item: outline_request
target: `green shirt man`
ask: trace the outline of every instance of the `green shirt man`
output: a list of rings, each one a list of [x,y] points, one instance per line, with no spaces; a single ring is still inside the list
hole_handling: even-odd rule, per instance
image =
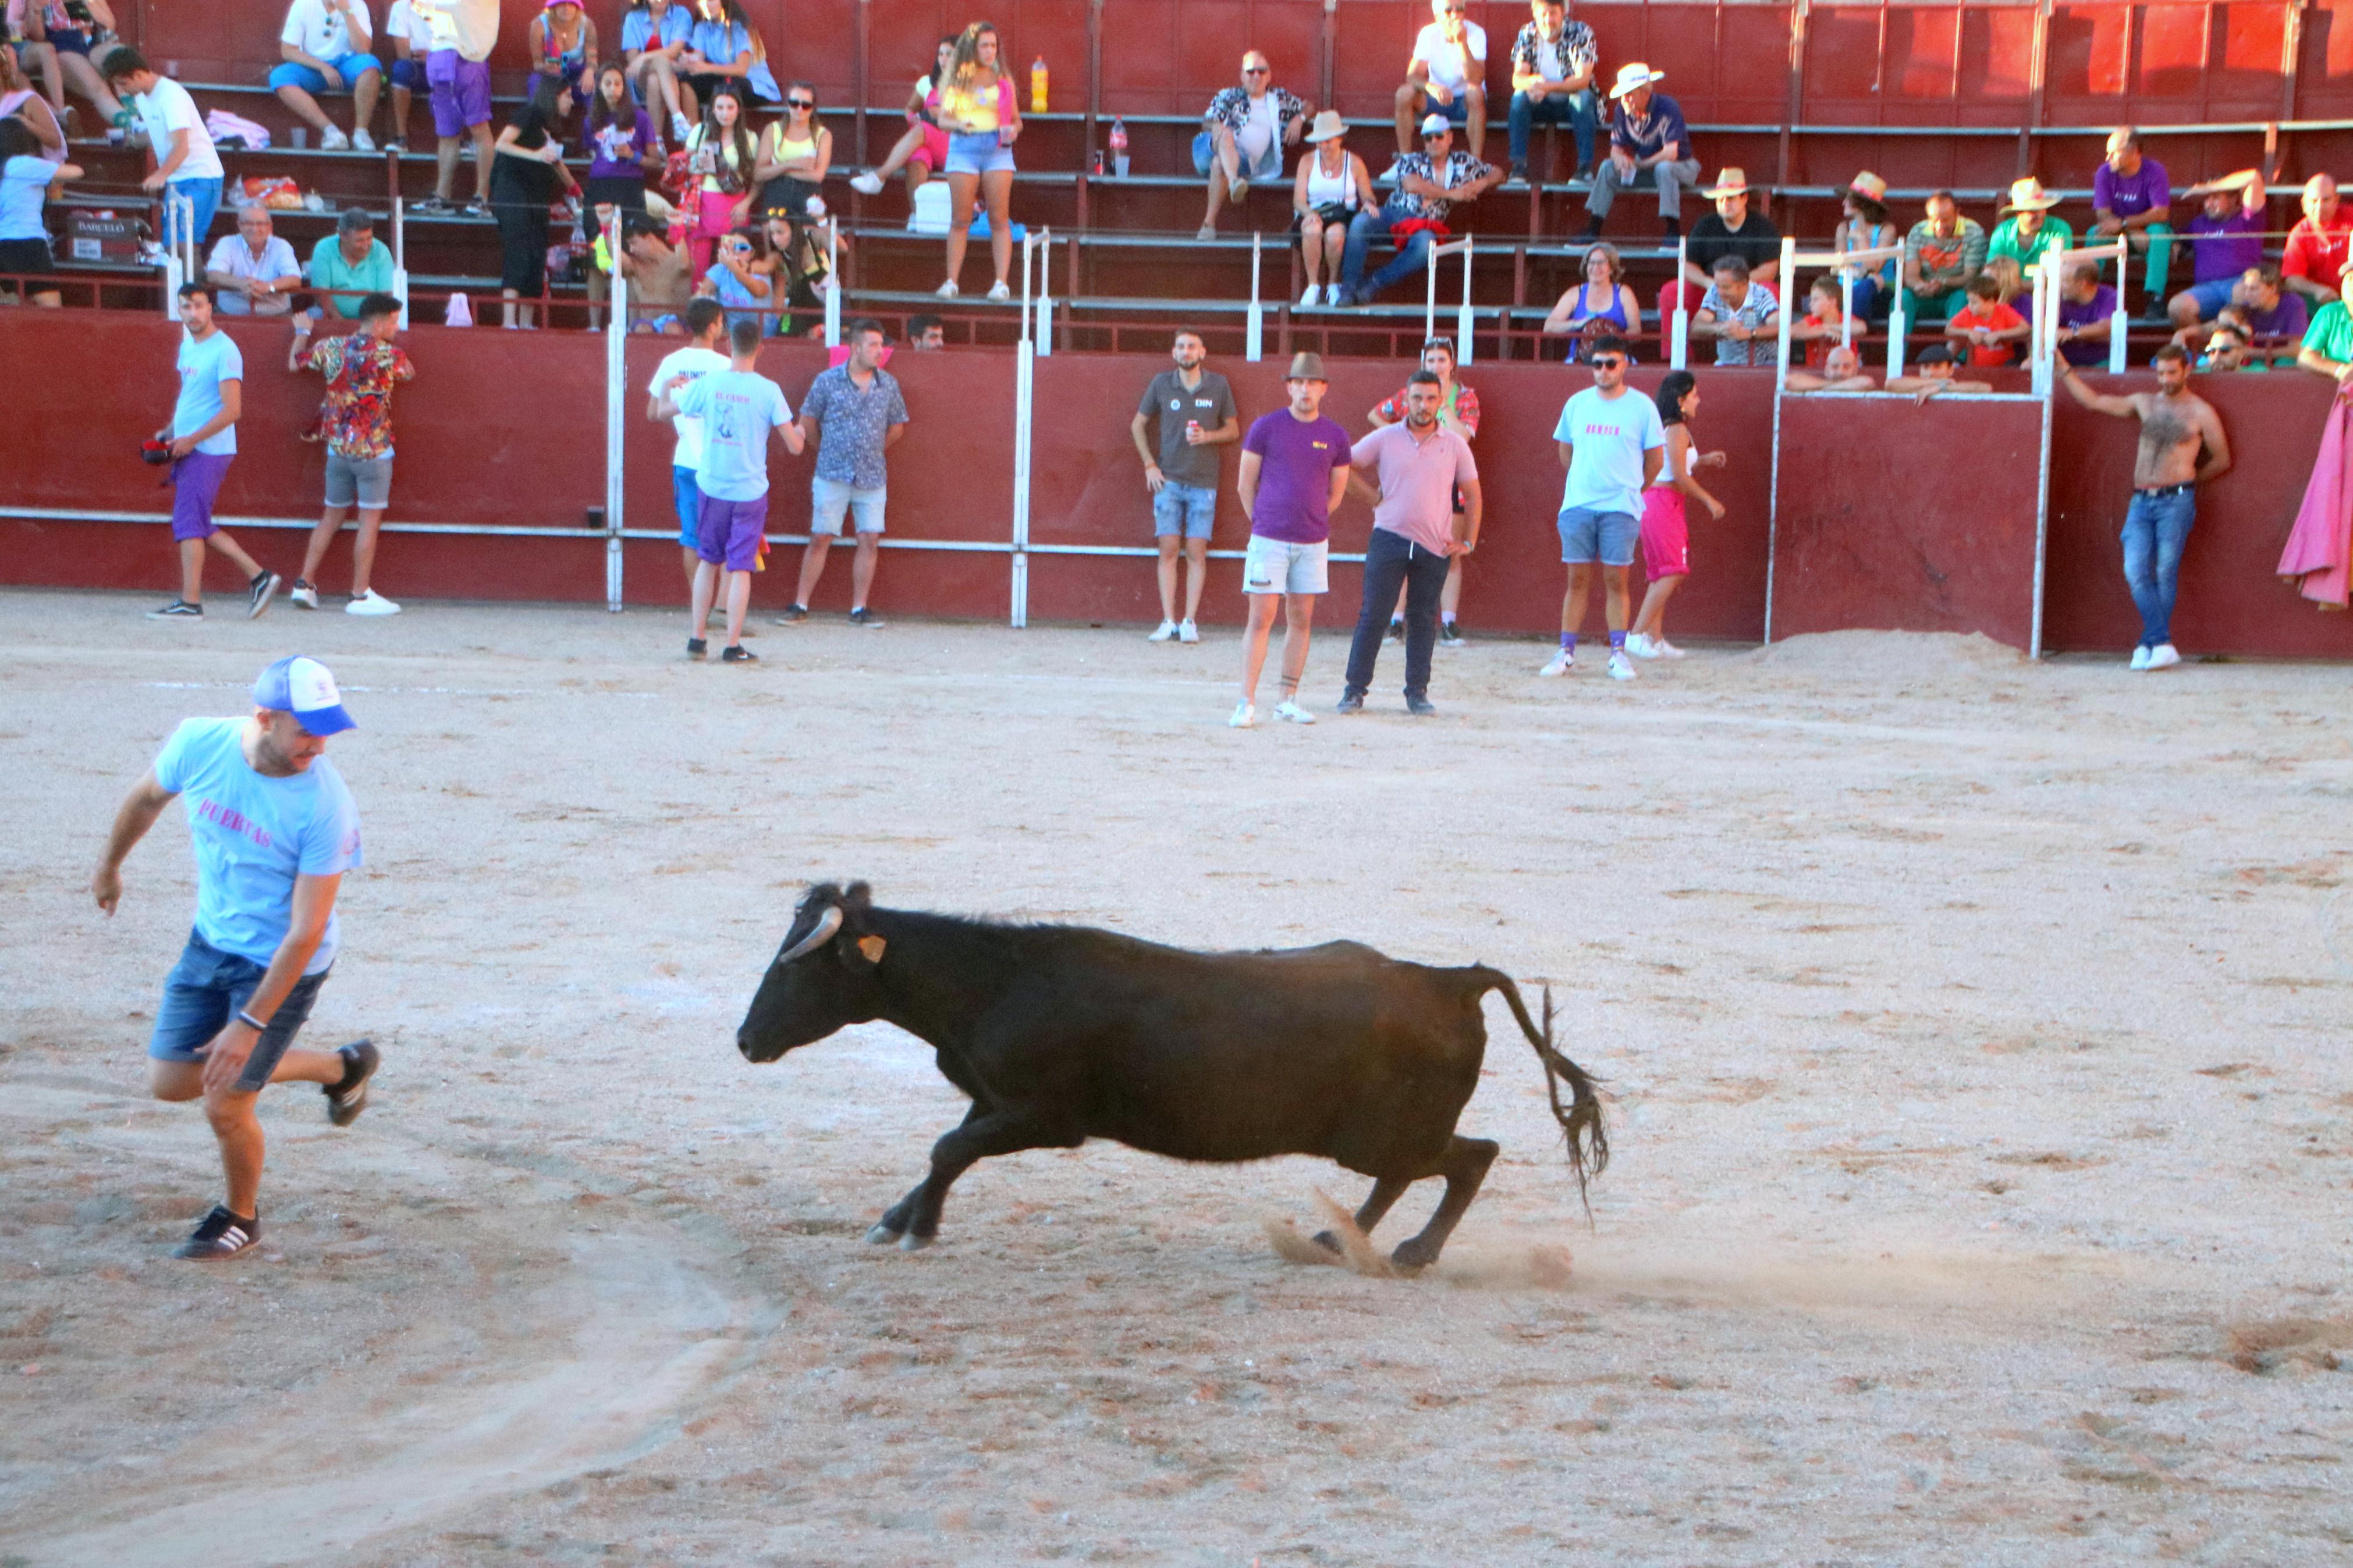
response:
[[[315,289],[349,291],[327,296],[337,315],[355,319],[364,294],[393,292],[395,268],[392,253],[383,242],[374,237],[372,225],[364,221],[356,226],[348,226],[353,219],[366,220],[365,213],[346,213],[337,234],[322,238],[313,249],[306,271],[307,281]]]

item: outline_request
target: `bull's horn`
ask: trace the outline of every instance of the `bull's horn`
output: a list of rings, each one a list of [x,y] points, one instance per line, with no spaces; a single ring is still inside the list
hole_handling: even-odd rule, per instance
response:
[[[836,905],[828,907],[810,933],[780,955],[776,961],[779,965],[791,962],[825,944],[836,935],[843,923],[844,916],[841,909]]]

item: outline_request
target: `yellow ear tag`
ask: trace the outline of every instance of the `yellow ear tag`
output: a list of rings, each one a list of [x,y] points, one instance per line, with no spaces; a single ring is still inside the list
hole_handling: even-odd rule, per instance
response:
[[[856,944],[860,952],[870,963],[879,963],[886,949],[886,940],[875,934],[860,938]]]

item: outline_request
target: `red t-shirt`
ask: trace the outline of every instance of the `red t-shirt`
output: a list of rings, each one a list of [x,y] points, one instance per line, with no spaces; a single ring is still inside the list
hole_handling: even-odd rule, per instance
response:
[[[1826,369],[1829,355],[1841,341],[1834,331],[1831,334],[1806,341],[1804,347],[1805,364],[1808,368],[1819,371]],[[1838,321],[1826,322],[1817,315],[1810,312],[1799,324],[1809,328],[1826,326],[1835,329],[1841,323]],[[1855,335],[1859,347],[1862,332],[1859,326]]]
[[[2285,245],[2281,268],[2284,277],[2301,278],[2335,289],[2348,258],[2348,240],[2353,240],[2353,216],[2341,211],[2325,229],[2316,226],[2309,216],[2300,219],[2292,228]]]
[[[1949,326],[1964,329],[1982,327],[2000,331],[2025,326],[2027,320],[2008,304],[1997,303],[1989,312],[1980,313],[1974,297],[1967,308],[1950,317]],[[1968,364],[1984,369],[2010,364],[2014,357],[2014,343],[2007,342],[1989,346],[1972,342],[1968,345]]]

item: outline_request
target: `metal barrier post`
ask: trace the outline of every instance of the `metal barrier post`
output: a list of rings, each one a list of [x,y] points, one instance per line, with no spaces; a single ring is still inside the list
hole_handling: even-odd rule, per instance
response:
[[[1261,292],[1262,233],[1253,230],[1250,301],[1246,318],[1245,358],[1251,363],[1260,363],[1263,357],[1263,310]]]
[[[401,303],[400,327],[405,331],[410,328],[410,282],[405,257],[405,201],[396,195],[393,201],[391,217],[395,267],[392,293]]]
[[[1022,250],[1022,285],[1019,335],[1016,355],[1016,404],[1009,598],[1009,625],[1017,630],[1027,626],[1030,464],[1034,406],[1033,267],[1039,236],[1025,235]]]
[[[1789,361],[1791,314],[1787,297],[1795,288],[1796,252],[1794,237],[1785,237],[1782,241],[1778,277],[1784,297],[1777,312],[1778,331],[1776,370],[1776,394],[1785,389]],[[1753,364],[1753,348],[1749,357]]]
[[[1039,244],[1039,292],[1036,330],[1033,334],[1038,357],[1049,357],[1052,352],[1052,321],[1053,301],[1050,284],[1052,241],[1050,227],[1040,230]]]
[[[606,238],[613,267],[609,302],[612,309],[607,330],[607,403],[605,521],[607,546],[606,586],[608,613],[618,613],[623,609],[625,470],[625,437],[628,401],[626,351],[628,333],[628,283],[617,264],[621,237],[620,216],[617,210],[609,221]]]
[[[1894,290],[1890,310],[1887,368],[1888,377],[1902,375],[1905,359],[1905,340],[1909,325],[1906,309],[1910,293],[1899,281]]]
[[[839,269],[839,222],[829,216],[827,219],[828,266],[824,310],[825,342],[829,349],[838,348],[841,341],[841,286]]]
[[[193,258],[194,204],[190,198],[172,190],[168,183],[164,188],[163,207],[164,233],[164,312],[167,319],[177,322],[181,318],[178,293],[181,286],[199,277]]]
[[[1679,370],[1687,368],[1689,321],[1689,312],[1684,303],[1684,269],[1687,266],[1687,237],[1678,236],[1677,264],[1673,283],[1675,308],[1672,315],[1669,353],[1669,367]]]
[[[1455,348],[1458,365],[1468,365],[1472,359],[1473,312],[1472,300],[1472,267],[1474,240],[1467,235],[1462,241],[1462,300],[1459,310]]]

